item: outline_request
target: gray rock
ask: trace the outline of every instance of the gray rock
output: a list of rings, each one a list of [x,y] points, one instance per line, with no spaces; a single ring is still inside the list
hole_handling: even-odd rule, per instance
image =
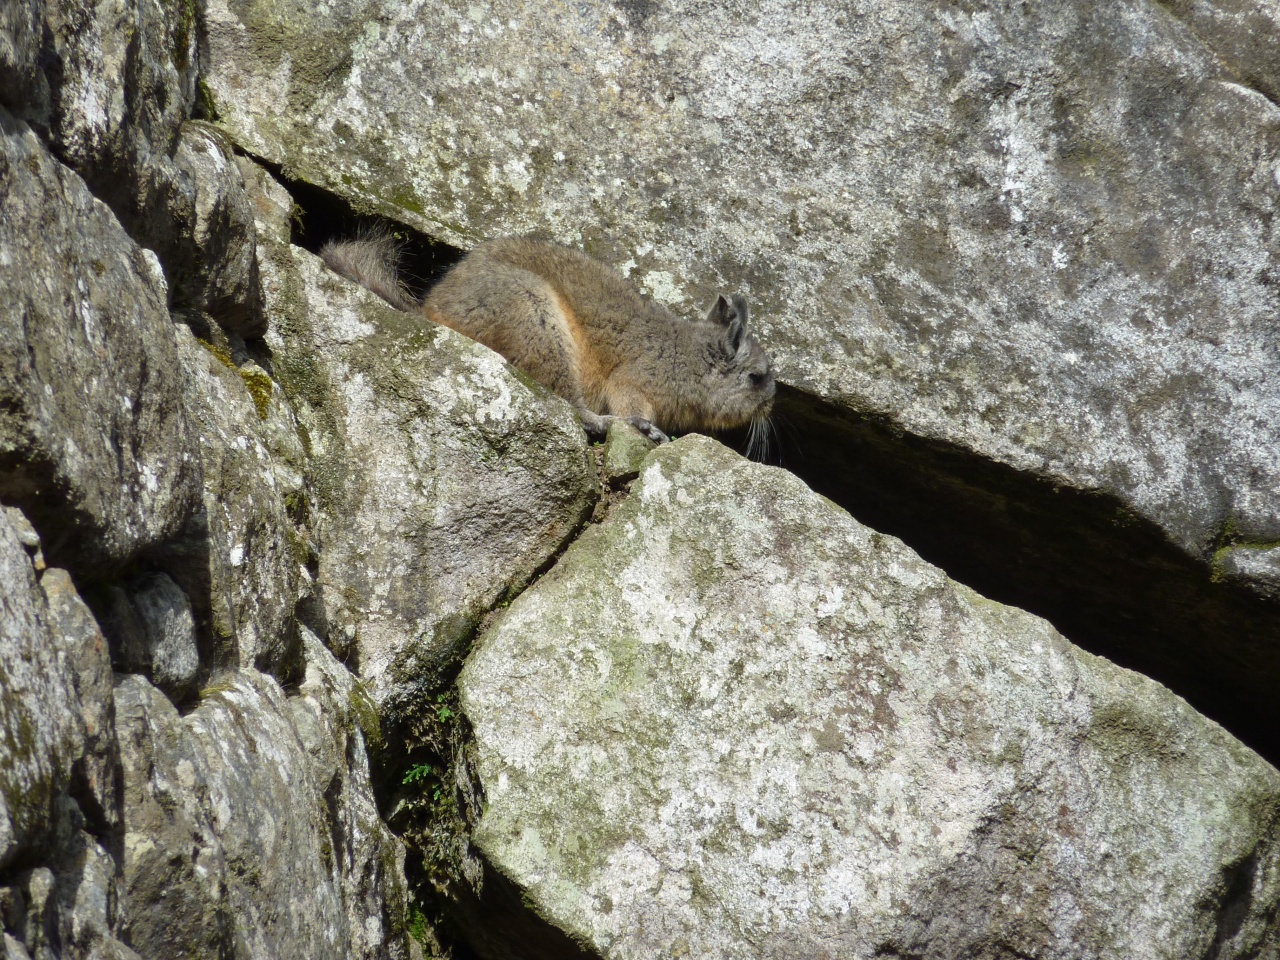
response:
[[[310,759],[315,782],[324,799],[333,843],[332,875],[345,905],[351,938],[351,958],[403,958],[411,955],[408,930],[409,903],[404,870],[405,848],[381,820],[372,791],[367,745],[381,746],[381,725],[377,710],[361,684],[333,656],[314,634],[304,628],[307,674],[289,704],[294,725]]]
[[[1158,684],[1078,650],[1036,616],[989,601],[952,581],[894,539],[867,529],[785,472],[747,463],[709,440],[690,436],[652,454],[630,496],[609,520],[584,534],[545,577],[515,601],[477,645],[460,678],[463,707],[475,729],[477,765],[487,803],[475,840],[497,872],[515,883],[534,911],[603,957],[1011,957],[1268,956],[1277,943],[1280,774]],[[523,956],[523,945],[509,943],[489,956]]]
[[[339,679],[344,671],[330,657],[310,670],[300,697],[288,702],[272,678],[249,670],[233,671],[203,691],[201,705],[185,717],[141,677],[125,677],[117,690],[117,712],[125,774],[125,878],[128,890],[128,941],[146,960],[200,952],[239,960],[279,958],[401,958],[409,955],[403,928],[405,899],[401,851],[374,812],[357,712],[367,723],[372,712],[350,706],[356,694]],[[312,643],[312,665],[323,648]],[[330,719],[321,714],[330,708],[340,711]]]
[[[288,504],[306,502],[301,465],[306,461],[297,437],[297,424],[270,377],[250,361],[238,366],[228,350],[198,341],[184,326],[177,329],[179,354],[186,383],[188,415],[198,437],[204,483],[204,505],[200,534],[180,562],[183,583],[203,585],[197,604],[212,636],[214,660],[268,671],[284,683],[296,678],[302,669],[301,641],[293,611],[306,590],[304,564],[310,559],[310,549],[291,518]],[[282,438],[292,438],[292,448]]]
[[[33,566],[37,574],[41,573],[46,567],[38,533],[20,509],[13,507],[0,507],[0,511],[7,517],[10,527],[31,558]]]
[[[142,673],[174,701],[182,701],[193,693],[200,667],[194,620],[189,599],[179,586],[165,573],[152,573],[130,579],[124,587],[110,586],[106,630],[116,644],[115,657],[120,670]]]
[[[125,924],[127,939],[146,960],[179,955],[233,956],[234,920],[227,887],[234,879],[206,806],[211,775],[202,755],[191,747],[180,716],[169,700],[141,676],[124,676],[116,690],[116,728],[122,760],[124,791],[124,875],[129,909]]]
[[[1253,590],[1263,594],[1273,601],[1280,602],[1280,546],[1260,546],[1238,545],[1224,548],[1215,555],[1215,571],[1222,579],[1244,584]]]
[[[119,755],[115,740],[113,674],[108,644],[91,612],[79,595],[67,571],[52,567],[41,575],[40,585],[48,606],[51,638],[66,659],[77,696],[85,733],[84,752],[73,767],[70,791],[84,815],[104,834],[118,826]]]
[[[194,208],[189,234],[184,231],[166,265],[181,278],[177,282],[185,304],[212,315],[227,331],[245,338],[261,337],[268,323],[260,308],[253,213],[227,137],[206,123],[188,122],[181,129],[173,162],[186,174],[194,187]]]
[[[0,498],[22,508],[41,535],[46,559],[79,575],[94,575],[131,559],[178,531],[198,502],[199,468],[181,402],[172,324],[165,309],[165,286],[154,257],[132,244],[109,211],[91,196],[80,179],[54,160],[25,125],[0,111],[0,190],[5,196],[5,215],[0,222],[0,285],[6,292],[0,319]]]
[[[583,432],[569,406],[514,370],[492,352],[456,334],[395,310],[328,271],[311,253],[262,239],[289,215],[268,190],[253,194],[257,213],[266,222],[259,243],[265,300],[274,325],[266,340],[274,359],[274,374],[293,405],[310,446],[312,478],[317,493],[318,587],[323,599],[328,643],[343,659],[354,653],[357,672],[385,717],[440,681],[461,654],[482,614],[529,580],[588,516],[597,492],[595,472]]]
[[[190,117],[196,101],[198,68],[197,5],[188,3],[158,3],[147,0],[61,0],[47,5],[44,24],[55,69],[48,70],[54,102],[49,121],[51,145],[58,156],[84,178],[97,196],[109,205],[138,242],[160,253],[163,260],[180,235],[191,228],[197,191],[187,174],[172,160],[181,124]]]
[[[84,731],[81,710],[69,666],[59,644],[50,635],[50,616],[27,553],[4,513],[0,513],[0,663],[4,663],[0,678],[0,869],[6,869],[20,853],[32,854],[47,843],[54,821],[56,800],[70,781],[72,765],[83,749]]]
[[[1242,573],[1233,592],[1214,586],[1212,556],[1229,528],[1241,544],[1275,543],[1280,529],[1280,378],[1275,377],[1280,267],[1269,225],[1280,212],[1277,72],[1280,14],[1261,0],[958,5],[941,8],[908,0],[863,0],[818,12],[792,3],[622,4],[460,6],[339,0],[300,20],[276,5],[210,0],[208,84],[224,127],[246,148],[350,200],[466,248],[497,234],[537,230],[617,264],[649,294],[690,315],[718,289],[743,288],[781,379],[822,405],[783,391],[780,413],[813,426],[792,462],[885,519],[958,567],[970,563],[1023,605],[1034,604],[1083,635],[1091,622],[1111,625],[1101,643],[1266,737],[1280,675],[1269,586]]]
[[[1194,552],[1203,552],[1228,514],[1251,536],[1280,537],[1280,443],[1261,442],[1280,421],[1280,397],[1270,371],[1275,258],[1258,217],[1276,208],[1272,145],[1254,154],[1276,122],[1276,106],[1225,69],[1190,31],[1159,8],[1070,3],[1032,10],[1005,3],[981,15],[878,0],[820,22],[792,4],[749,5],[727,0],[697,10],[579,6],[551,18],[514,3],[465,13],[443,5],[404,6],[366,31],[377,4],[348,0],[291,27],[294,46],[262,29],[272,8],[241,9],[219,0],[210,3],[210,87],[229,131],[256,152],[362,203],[393,210],[454,243],[536,227],[594,251],[611,251],[644,289],[691,310],[724,282],[747,285],[783,378],[833,400],[1078,488],[1111,490]],[[1242,43],[1259,26],[1267,49],[1280,31],[1275,11],[1256,4],[1234,24],[1209,4],[1180,3]],[[433,57],[404,55],[430,35]]]
[[[132,960],[138,956],[117,939],[123,919],[122,885],[118,866],[110,855],[92,836],[82,831],[77,833],[59,857],[56,873],[58,889],[58,942],[62,946],[61,955],[68,960],[107,960]]]
[[[611,484],[619,484],[629,482],[638,476],[640,466],[655,444],[630,425],[622,421],[614,421],[609,426],[604,445],[602,460],[602,467],[605,480]]]
[[[48,112],[48,84],[39,67],[44,6],[44,0],[15,0],[0,7],[0,105],[19,115],[38,116]]]

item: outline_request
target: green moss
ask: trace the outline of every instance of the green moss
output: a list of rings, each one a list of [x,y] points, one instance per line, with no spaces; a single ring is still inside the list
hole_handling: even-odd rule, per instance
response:
[[[1182,754],[1178,731],[1160,722],[1157,718],[1127,704],[1109,704],[1096,712],[1090,720],[1086,737],[1106,757],[1127,764],[1136,756],[1146,756],[1165,762],[1178,759]]]
[[[227,348],[215,345],[202,339],[197,339],[197,342],[208,351],[225,366],[233,370],[237,370],[231,354]]]
[[[1211,558],[1211,580],[1216,583],[1222,582],[1227,576],[1225,565],[1227,557],[1234,551],[1242,548],[1246,549],[1267,550],[1280,548],[1280,540],[1270,540],[1246,537],[1243,533],[1237,518],[1229,517],[1224,523],[1215,541],[1216,547]]]
[[[241,369],[237,371],[247,387],[253,400],[259,419],[265,421],[268,417],[273,391],[273,383],[270,377],[259,371],[245,370]]]
[[[208,121],[218,121],[222,115],[218,107],[216,99],[207,83],[202,79],[197,82],[196,93],[195,116]]]
[[[348,700],[348,710],[361,730],[371,750],[376,752],[382,749],[383,737],[380,716],[372,699],[358,679],[352,687]]]

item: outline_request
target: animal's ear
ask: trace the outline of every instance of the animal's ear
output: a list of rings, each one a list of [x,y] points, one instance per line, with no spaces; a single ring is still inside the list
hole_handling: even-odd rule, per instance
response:
[[[726,353],[730,357],[734,357],[744,348],[746,336],[745,326],[741,319],[735,316],[730,322],[723,338]]]
[[[719,295],[707,314],[707,320],[722,325],[728,325],[733,318],[733,308],[729,301],[723,294]]]

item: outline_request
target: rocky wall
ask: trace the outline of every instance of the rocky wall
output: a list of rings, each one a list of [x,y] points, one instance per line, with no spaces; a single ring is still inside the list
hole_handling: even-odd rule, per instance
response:
[[[869,0],[824,5],[329,3],[25,0],[0,8],[0,916],[6,958],[988,957],[1280,957],[1280,776],[1237,736],[1275,756],[1277,458],[1275,12],[1263,3],[948,4]],[[706,437],[658,449],[621,429],[593,450],[568,406],[485,348],[399,311],[324,269],[318,245],[387,217],[421,288],[439,263],[489,235],[535,228],[613,261],[649,294],[688,313],[719,290],[747,291],[781,378],[774,466],[752,465]]]

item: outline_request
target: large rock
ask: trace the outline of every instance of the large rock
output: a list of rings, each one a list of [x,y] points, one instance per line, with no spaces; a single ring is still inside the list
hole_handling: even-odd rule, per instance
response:
[[[137,240],[152,249],[166,248],[189,223],[194,203],[194,184],[172,160],[182,122],[189,118],[196,103],[198,66],[197,5],[188,3],[164,3],[153,0],[61,0],[45,4],[43,27],[46,43],[44,63],[52,94],[52,110],[46,119],[52,148],[113,210]]]
[[[227,137],[206,123],[188,122],[180,129],[173,163],[189,178],[194,194],[192,209],[178,211],[179,230],[176,240],[165,248],[166,264],[180,289],[180,298],[186,306],[211,314],[227,331],[245,338],[261,337],[267,324],[260,308],[254,224],[246,190]]]
[[[289,503],[300,506],[294,513],[305,514],[304,455],[295,419],[268,374],[250,360],[238,366],[229,349],[198,340],[185,326],[177,329],[179,354],[188,388],[187,409],[199,443],[204,479],[203,510],[173,557],[178,575],[192,594],[203,627],[209,635],[211,663],[222,665],[232,663],[270,672],[283,683],[296,679],[302,669],[301,640],[293,612],[306,592],[305,569],[311,550],[292,519]]]
[[[1219,957],[1272,956],[1279,942],[1280,774],[1160,685],[1078,650],[1037,617],[985,599],[950,580],[895,539],[871,531],[782,471],[750,464],[708,440],[691,437],[656,451],[618,513],[580,537],[549,574],[514,602],[476,647],[459,680],[487,805],[475,839],[497,873],[515,883],[533,910],[604,958],[703,956],[724,958],[1037,956],[1046,958]],[[534,956],[535,949],[502,940],[496,919],[476,936],[491,957]]]
[[[312,478],[320,502],[315,527],[320,546],[317,575],[330,645],[344,658],[351,653],[379,709],[390,715],[449,676],[481,615],[528,581],[580,526],[594,505],[597,489],[595,470],[582,429],[569,406],[513,370],[499,356],[457,334],[396,310],[332,273],[307,251],[265,238],[281,235],[290,202],[268,178],[260,180],[253,196],[264,222],[258,236],[265,301],[274,323],[266,341],[272,352],[275,376],[290,399],[310,445]]]
[[[20,854],[31,854],[46,848],[54,825],[56,803],[70,781],[72,765],[83,750],[85,731],[72,672],[62,645],[52,636],[47,602],[37,583],[32,563],[5,511],[0,511],[0,672],[0,870],[7,869]]]
[[[70,790],[82,812],[102,836],[119,826],[119,755],[115,739],[113,673],[108,643],[91,611],[79,595],[68,572],[53,567],[42,574],[40,584],[48,605],[51,633],[57,647],[66,657],[77,698],[85,733],[84,754],[75,762]]]
[[[28,110],[37,115],[47,111],[48,84],[39,67],[41,45],[42,17],[46,0],[16,0],[0,8],[0,105],[20,115]]]
[[[128,940],[145,960],[197,953],[247,960],[286,958],[393,960],[410,955],[404,926],[406,897],[397,846],[371,811],[367,758],[348,703],[336,701],[322,678],[309,676],[306,689],[290,703],[270,676],[239,669],[204,690],[201,706],[185,717],[140,676],[125,677],[115,693],[125,788],[125,878],[128,888]],[[344,671],[322,647],[312,644],[315,668],[330,678]],[[339,708],[331,727],[315,718],[322,706]]]
[[[0,498],[22,507],[41,535],[48,561],[84,577],[122,564],[175,534],[197,505],[200,471],[182,403],[173,328],[165,307],[165,282],[153,255],[135,246],[108,210],[90,194],[81,179],[54,160],[26,125],[0,110],[0,190],[6,201],[0,224],[0,372]]]
[[[1278,213],[1280,12],[1261,1],[935,5],[908,0],[855,0],[821,10],[788,3],[615,4],[338,1],[303,19],[281,5],[209,2],[209,85],[224,125],[243,146],[312,182],[467,248],[488,235],[537,229],[613,261],[655,296],[689,313],[718,289],[744,287],[781,380],[825,401],[825,413],[785,390],[778,406],[806,447],[787,459],[830,492],[1000,596],[1016,600],[1169,681],[1261,738],[1271,737],[1270,695],[1280,677],[1271,587],[1218,550],[1280,550],[1280,378],[1274,376],[1280,291],[1272,221]]]

